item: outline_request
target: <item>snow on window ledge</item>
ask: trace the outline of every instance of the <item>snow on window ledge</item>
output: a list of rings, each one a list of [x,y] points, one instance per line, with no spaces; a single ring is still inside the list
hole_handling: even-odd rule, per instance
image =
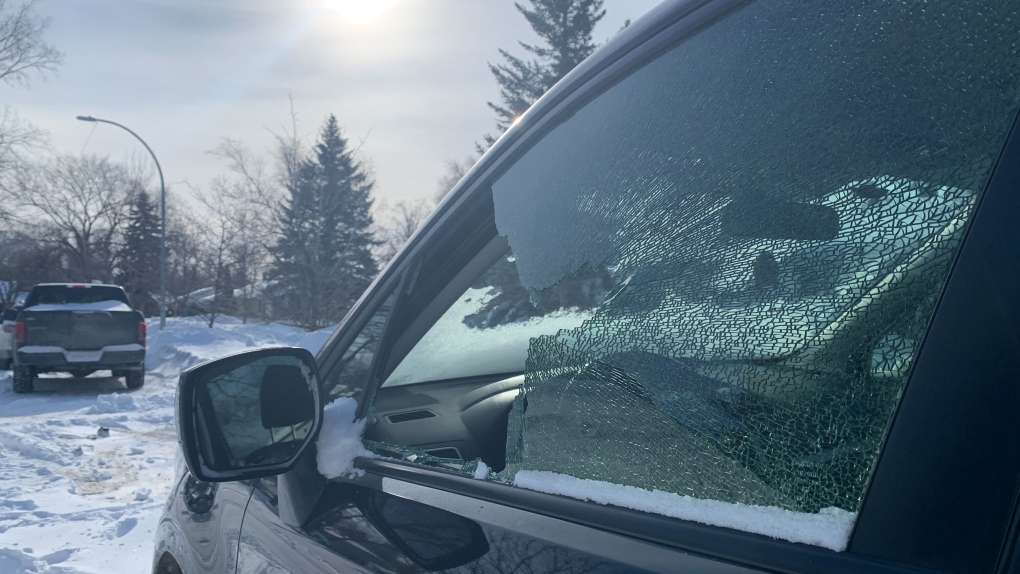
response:
[[[522,470],[516,473],[513,484],[521,488],[635,510],[767,536],[776,539],[813,545],[840,552],[846,549],[858,514],[833,507],[822,509],[816,514],[797,512],[775,507],[768,507],[701,499],[658,490],[647,490],[636,487],[578,478],[553,472]]]
[[[345,397],[335,400],[324,408],[322,425],[317,442],[317,467],[319,472],[328,479],[352,476],[364,476],[364,470],[354,468],[354,460],[359,457],[370,458],[379,458],[374,454],[366,449],[361,440],[366,424],[366,419],[355,420],[358,404],[354,398]]]

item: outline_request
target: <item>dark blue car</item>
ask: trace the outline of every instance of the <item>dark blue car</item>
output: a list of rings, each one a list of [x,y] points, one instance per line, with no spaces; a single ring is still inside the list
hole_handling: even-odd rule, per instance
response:
[[[154,571],[162,574],[380,572],[939,572],[1020,574],[1020,129],[1020,4],[1012,0],[685,0],[665,2],[595,53],[542,98],[483,157],[372,285],[318,355],[287,348],[254,351],[206,363],[181,374],[176,420],[185,464],[158,526]]]

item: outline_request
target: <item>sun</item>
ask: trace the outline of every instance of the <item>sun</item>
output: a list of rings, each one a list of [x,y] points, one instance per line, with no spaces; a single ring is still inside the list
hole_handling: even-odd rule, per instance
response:
[[[380,17],[383,13],[396,3],[397,0],[324,0],[326,6],[336,11],[343,18],[353,23],[367,23],[375,20]]]

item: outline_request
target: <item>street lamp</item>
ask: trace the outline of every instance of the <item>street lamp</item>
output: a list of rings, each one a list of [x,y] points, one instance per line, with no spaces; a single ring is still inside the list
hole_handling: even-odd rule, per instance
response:
[[[160,165],[153,151],[140,136],[125,126],[115,122],[90,116],[77,116],[76,120],[95,123],[99,122],[113,125],[123,129],[140,141],[150,154],[156,164],[160,179],[161,191],[161,245],[160,268],[160,330],[165,329],[166,317],[166,208],[165,187],[163,175]]]

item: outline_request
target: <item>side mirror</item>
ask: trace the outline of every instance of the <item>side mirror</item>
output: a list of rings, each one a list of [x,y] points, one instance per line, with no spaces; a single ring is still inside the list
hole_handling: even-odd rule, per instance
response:
[[[189,470],[196,479],[207,482],[221,482],[258,478],[280,474],[292,469],[301,455],[317,435],[322,419],[319,378],[314,358],[309,351],[301,348],[272,348],[246,352],[203,363],[181,373],[177,390],[176,411],[178,438]]]

